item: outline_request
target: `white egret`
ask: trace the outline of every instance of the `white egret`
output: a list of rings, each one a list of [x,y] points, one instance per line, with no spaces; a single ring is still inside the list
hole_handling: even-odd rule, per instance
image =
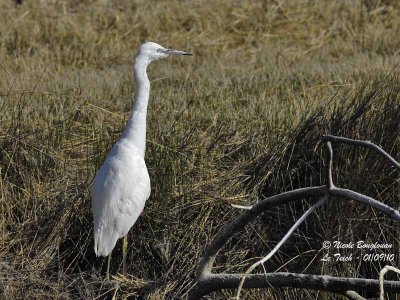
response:
[[[141,45],[137,54],[134,65],[134,74],[136,85],[135,101],[127,124],[119,139],[114,145],[110,153],[96,174],[91,191],[94,226],[94,249],[97,256],[108,256],[107,273],[108,278],[112,251],[118,239],[124,236],[122,249],[123,255],[123,274],[126,274],[127,233],[136,221],[143,210],[146,201],[150,195],[150,180],[144,158],[146,142],[146,119],[150,88],[150,83],[146,71],[149,64],[153,61],[173,55],[193,55],[189,52],[165,48],[153,42],[148,42]]]

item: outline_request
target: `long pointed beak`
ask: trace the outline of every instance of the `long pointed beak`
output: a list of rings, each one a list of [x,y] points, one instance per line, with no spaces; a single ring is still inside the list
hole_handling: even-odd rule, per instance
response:
[[[169,55],[190,55],[190,56],[194,54],[191,52],[179,50],[173,49],[165,49],[165,53],[167,53]]]

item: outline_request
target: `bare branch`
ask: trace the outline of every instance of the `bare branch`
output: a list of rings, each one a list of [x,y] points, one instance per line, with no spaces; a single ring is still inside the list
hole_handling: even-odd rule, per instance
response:
[[[385,274],[389,271],[395,272],[399,274],[400,274],[400,269],[394,268],[396,267],[389,266],[385,266],[380,272],[379,278],[380,292],[380,300],[384,300],[384,278]]]
[[[288,239],[309,214],[325,202],[327,198],[332,196],[351,199],[365,204],[379,210],[397,221],[400,221],[400,215],[399,211],[377,200],[367,196],[350,190],[334,187],[332,174],[333,154],[331,142],[344,143],[374,149],[384,156],[396,167],[400,169],[400,164],[378,146],[368,141],[361,141],[327,135],[321,138],[327,142],[328,151],[327,156],[328,162],[326,170],[327,185],[323,186],[298,189],[273,196],[257,203],[241,214],[219,233],[207,249],[200,262],[196,285],[190,290],[188,299],[197,299],[213,291],[224,289],[235,289],[238,285],[237,298],[239,300],[241,288],[248,288],[289,287],[318,290],[337,293],[344,295],[351,299],[361,300],[365,299],[354,291],[357,290],[378,292],[381,285],[381,294],[384,288],[390,292],[400,292],[400,282],[394,281],[383,282],[383,275],[391,268],[382,270],[380,280],[356,278],[341,278],[324,275],[299,274],[282,272],[278,273],[266,273],[264,268],[264,274],[250,274],[256,267],[265,263]],[[271,252],[261,260],[254,264],[243,274],[212,274],[213,265],[217,254],[224,245],[236,232],[240,230],[264,211],[279,205],[307,198],[324,198],[312,206],[295,224]]]
[[[321,137],[322,142],[323,141],[329,141],[337,143],[343,143],[372,149],[378,152],[382,155],[393,165],[397,168],[400,169],[400,163],[396,161],[396,160],[380,147],[377,145],[369,141],[365,141],[357,140],[329,135],[325,135]]]
[[[226,228],[219,232],[211,244],[207,249],[200,262],[197,284],[190,293],[189,299],[198,299],[199,295],[204,295],[209,293],[213,290],[209,284],[221,280],[221,282],[216,289],[233,288],[230,284],[232,282],[239,284],[243,274],[213,274],[211,273],[216,256],[225,243],[238,231],[240,230],[264,211],[273,207],[294,201],[306,198],[320,198],[328,194],[332,196],[348,198],[368,205],[377,209],[396,220],[400,221],[400,212],[370,197],[346,189],[334,188],[329,190],[324,186],[317,187],[303,188],[273,196],[257,203],[249,210],[245,211],[229,224]],[[364,290],[364,284],[369,284],[375,281],[368,281],[371,279],[357,279],[361,286],[349,284],[349,285],[342,284],[344,288],[339,291],[342,293],[351,290]],[[258,277],[254,277],[250,274],[243,286],[245,288],[254,285],[246,283],[253,278],[258,282]],[[278,280],[274,281],[274,286],[286,286],[287,278],[282,282]],[[315,286],[309,288],[330,291],[329,289],[325,289],[317,283]],[[340,278],[340,280],[348,280],[352,281],[352,278]],[[379,286],[374,284],[374,288],[379,290]],[[395,291],[400,291],[400,283],[398,283],[398,290]],[[259,287],[269,287],[263,285]],[[292,274],[290,273],[281,273],[284,274]],[[266,277],[269,278],[270,274]]]
[[[400,215],[399,211],[379,201],[372,198],[356,192],[346,189],[342,189],[336,187],[329,191],[329,192],[331,196],[334,196],[348,198],[368,205],[377,209],[396,220],[396,221],[400,221]]]
[[[257,274],[250,274],[244,284],[244,288],[270,288],[272,285],[274,288],[285,287],[308,289],[317,290],[342,294],[349,290],[360,290],[368,292],[379,292],[379,281],[375,279],[351,278],[347,278],[335,277],[327,275],[319,275],[301,274],[282,272],[277,273]],[[191,300],[200,298],[208,293],[222,289],[236,289],[240,282],[242,274],[224,274],[209,274],[200,281],[198,281],[196,286],[190,291],[189,298]],[[400,281],[384,281],[384,289],[389,292],[395,292],[400,293]]]
[[[258,261],[249,267],[244,273],[239,285],[236,296],[236,299],[239,300],[242,287],[247,276],[252,272],[253,272],[256,267],[260,265],[264,266],[263,264],[273,256],[279,249],[289,238],[294,232],[305,220],[305,219],[319,207],[325,203],[328,199],[328,195],[326,195],[307,210],[295,223],[286,234],[282,239],[274,248],[271,252],[262,259]]]

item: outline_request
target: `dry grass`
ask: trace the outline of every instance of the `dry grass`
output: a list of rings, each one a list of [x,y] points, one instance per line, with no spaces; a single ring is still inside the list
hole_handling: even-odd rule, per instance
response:
[[[400,36],[400,7],[397,1],[220,1],[214,3],[203,1],[29,1],[16,8],[10,0],[0,2],[0,213],[0,290],[4,299],[73,299],[132,298],[142,295],[150,299],[177,299],[183,297],[191,286],[196,265],[205,248],[217,231],[238,213],[228,203],[250,203],[261,197],[298,187],[320,184],[322,150],[317,147],[319,134],[330,133],[371,140],[381,145],[395,157],[400,158],[399,121],[400,83],[395,65],[399,62]],[[89,188],[94,174],[123,127],[132,102],[131,62],[139,43],[151,39],[165,45],[195,51],[195,58],[170,59],[151,66],[152,92],[148,121],[147,163],[152,180],[152,195],[142,216],[129,234],[129,278],[116,277],[114,283],[104,282],[105,260],[96,258],[93,251]],[[398,225],[372,210],[337,200],[309,221],[267,267],[272,271],[284,264],[283,270],[378,278],[379,264],[354,262],[326,265],[319,261],[322,240],[386,241],[399,246]],[[360,191],[396,206],[400,187],[398,174],[372,152],[342,147],[335,149],[336,180],[340,185]],[[220,270],[240,271],[247,267],[253,258],[265,254],[309,205],[305,202],[271,211],[232,240],[231,245],[218,259]],[[246,299],[329,299],[329,295],[307,291],[282,289],[247,292]],[[116,274],[120,268],[118,244],[111,270]],[[230,292],[213,294],[212,299],[226,299]]]

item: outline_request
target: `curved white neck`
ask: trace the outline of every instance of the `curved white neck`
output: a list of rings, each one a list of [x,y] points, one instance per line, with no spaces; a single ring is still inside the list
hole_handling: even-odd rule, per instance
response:
[[[126,139],[135,146],[136,146],[144,157],[146,144],[146,119],[148,102],[149,98],[150,88],[150,83],[147,74],[146,70],[149,63],[147,59],[139,55],[135,60],[134,69],[134,75],[136,84],[136,88],[135,101],[126,127],[122,133],[121,139]]]

